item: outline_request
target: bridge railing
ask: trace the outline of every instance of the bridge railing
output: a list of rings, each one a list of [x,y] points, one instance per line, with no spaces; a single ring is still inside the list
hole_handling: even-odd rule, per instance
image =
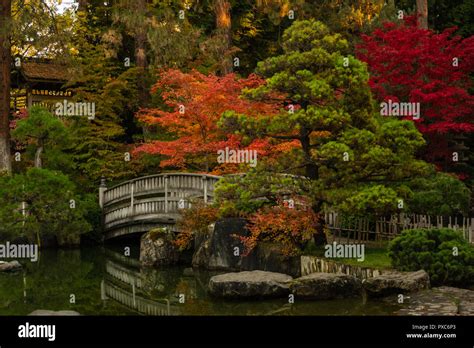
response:
[[[175,192],[178,191],[190,191],[188,190],[201,191],[204,195],[207,193],[212,193],[214,189],[214,185],[220,178],[219,176],[187,173],[170,173],[168,174],[161,174],[143,177],[131,180],[112,187],[105,190],[104,195],[103,206],[107,205],[114,201],[118,201],[129,198],[142,193],[151,193],[154,191],[159,191],[166,192],[167,189]]]
[[[169,173],[143,177],[131,180],[112,187],[107,189],[104,184],[101,185],[100,196],[100,204],[103,209],[104,215],[104,226],[106,230],[131,220],[139,220],[141,216],[145,218],[164,216],[172,216],[178,214],[179,210],[189,208],[190,204],[189,199],[200,197],[206,203],[213,198],[214,192],[214,185],[220,178],[219,176],[198,174],[178,173]]]
[[[179,216],[179,211],[190,207],[192,198],[202,198],[205,204],[214,198],[214,186],[221,177],[207,174],[177,173],[166,173],[142,177],[127,181],[109,188],[106,187],[104,179],[99,189],[99,202],[103,212],[103,219],[106,238],[110,238],[131,233],[141,233],[155,227],[150,226],[163,226],[172,228]],[[285,177],[305,178],[286,174],[276,174]],[[246,174],[234,174],[240,176]]]

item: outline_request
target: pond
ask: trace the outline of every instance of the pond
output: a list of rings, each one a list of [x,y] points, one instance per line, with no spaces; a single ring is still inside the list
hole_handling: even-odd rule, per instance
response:
[[[91,247],[82,249],[68,250],[43,250],[37,263],[27,262],[22,272],[0,274],[0,315],[26,315],[37,309],[56,310],[74,310],[83,315],[303,315],[391,315],[400,308],[385,301],[370,300],[364,303],[362,298],[321,301],[300,301],[296,299],[294,304],[289,304],[286,298],[261,301],[225,301],[209,297],[206,292],[206,286],[210,277],[216,273],[197,271],[184,267],[166,267],[162,269],[140,269],[136,250],[129,258],[115,250],[98,247]]]

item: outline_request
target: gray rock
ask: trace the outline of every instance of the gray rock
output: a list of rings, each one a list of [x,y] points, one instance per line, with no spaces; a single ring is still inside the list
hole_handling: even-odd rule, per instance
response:
[[[300,276],[301,272],[301,266],[300,257],[291,257],[284,254],[281,246],[275,243],[260,243],[246,257],[240,256],[244,251],[244,246],[236,236],[247,236],[248,232],[246,228],[247,220],[240,218],[225,218],[210,226],[208,231],[195,234],[195,251],[192,261],[193,268],[200,268],[209,270],[228,271],[247,271],[260,270],[288,274],[292,276]],[[238,247],[238,254],[234,253]]]
[[[36,310],[31,313],[27,315],[32,316],[78,316],[81,314],[77,312],[76,311],[66,310],[55,311],[49,310]]]
[[[428,289],[430,286],[429,276],[423,269],[415,272],[398,272],[394,271],[385,273],[379,276],[364,280],[363,286],[369,296],[374,297],[388,296],[388,295],[414,292],[419,290]]]
[[[470,290],[444,286],[440,287],[424,290],[416,293],[405,299],[403,303],[403,308],[396,312],[397,315],[410,315],[437,316],[441,315],[462,316],[474,316],[474,291]]]
[[[306,276],[301,277],[294,280],[289,284],[291,293],[295,295],[295,297],[305,299],[321,300],[359,296],[362,294],[362,288],[361,281],[353,276],[336,273],[313,273]]]
[[[142,236],[140,246],[140,261],[143,266],[158,266],[176,264],[179,260],[179,252],[173,241],[173,233],[165,230],[166,229],[157,228],[146,233]]]
[[[18,261],[14,260],[14,261],[7,262],[3,261],[0,261],[0,272],[5,272],[16,271],[22,269],[22,266]]]
[[[294,277],[301,277],[301,256],[288,256],[284,253],[281,244],[264,242],[266,243],[260,243],[250,252],[248,256],[242,258],[241,266],[241,270],[244,271],[261,270],[265,271],[281,273],[290,275]]]
[[[240,240],[236,236],[246,236],[248,233],[245,227],[247,223],[245,219],[239,218],[227,218],[218,221],[213,225],[211,225],[207,233],[197,233],[195,240],[195,252],[193,256],[192,263],[193,267],[213,270],[236,271],[240,270],[241,260],[240,254],[243,252],[244,248]],[[239,256],[234,253],[236,247],[239,248]]]
[[[288,282],[292,280],[291,276],[279,273],[260,271],[243,271],[245,272],[229,273],[223,274],[212,277],[209,282],[208,292],[213,296],[231,299],[250,298],[262,298],[286,296],[289,293]]]

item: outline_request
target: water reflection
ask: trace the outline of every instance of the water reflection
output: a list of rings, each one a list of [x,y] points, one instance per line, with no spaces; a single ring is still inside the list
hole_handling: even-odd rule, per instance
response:
[[[210,277],[218,273],[212,272],[198,271],[183,267],[164,267],[160,269],[141,268],[137,258],[123,256],[123,253],[97,247],[80,250],[44,250],[38,263],[27,262],[23,271],[15,274],[0,274],[0,315],[26,315],[37,309],[54,310],[74,310],[83,315],[156,315],[160,316],[177,315],[369,315],[392,315],[399,307],[383,301],[366,301],[360,298],[326,301],[297,301],[290,305],[287,298],[252,301],[227,301],[209,297],[206,290]],[[70,303],[71,294],[75,295],[75,303]]]
[[[390,315],[399,307],[377,301],[367,302],[366,298],[357,298],[323,301],[297,301],[293,304],[288,303],[286,298],[254,301],[233,301],[210,298],[206,290],[210,278],[220,272],[212,272],[187,269],[180,267],[164,267],[163,269],[141,268],[138,261],[123,257],[121,254],[107,251],[106,270],[106,275],[104,279],[104,292],[108,299],[112,299],[133,310],[146,315],[287,315]],[[185,302],[180,302],[179,298],[184,298]]]
[[[149,299],[150,292],[146,290],[148,286],[147,281],[148,277],[138,270],[128,269],[121,265],[111,260],[106,260],[106,275],[104,279],[101,283],[101,297],[104,301],[112,299],[133,310],[146,315],[158,315],[162,316],[169,315],[181,315],[181,310],[176,306],[171,304],[170,298]]]

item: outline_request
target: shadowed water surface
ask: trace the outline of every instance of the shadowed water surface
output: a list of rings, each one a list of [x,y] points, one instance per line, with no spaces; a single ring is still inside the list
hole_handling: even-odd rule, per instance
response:
[[[84,315],[270,315],[391,315],[400,307],[384,302],[370,300],[364,304],[362,298],[321,301],[297,301],[290,305],[285,298],[271,300],[243,301],[226,301],[210,298],[206,292],[206,286],[210,277],[216,273],[192,271],[183,267],[168,267],[161,269],[141,269],[135,257],[126,257],[115,251],[98,247],[78,250],[48,250],[42,251],[39,261],[35,263],[21,261],[25,266],[23,271],[11,274],[0,274],[0,315],[26,315],[37,309],[58,310],[74,310]],[[75,304],[70,303],[71,297],[75,297]]]

